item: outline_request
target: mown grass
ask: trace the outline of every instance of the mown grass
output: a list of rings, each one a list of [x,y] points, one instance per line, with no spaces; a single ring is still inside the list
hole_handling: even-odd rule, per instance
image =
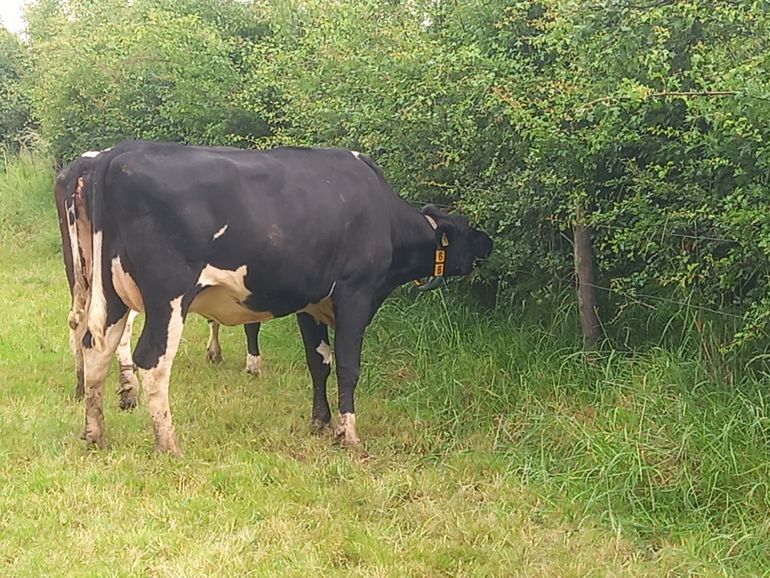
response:
[[[1,575],[186,576],[596,576],[763,575],[770,557],[768,499],[770,418],[765,383],[746,381],[732,388],[713,381],[705,365],[685,351],[654,349],[635,356],[605,352],[588,365],[559,325],[522,323],[520,313],[481,311],[448,292],[416,296],[407,290],[388,302],[368,333],[357,407],[365,454],[347,452],[309,432],[310,388],[294,319],[271,321],[261,334],[267,370],[258,380],[242,372],[244,348],[241,328],[223,331],[224,365],[215,368],[204,364],[205,322],[190,318],[172,376],[172,407],[185,457],[177,460],[154,454],[149,419],[143,410],[121,413],[115,395],[108,395],[106,418],[109,448],[89,451],[79,439],[84,410],[72,398],[74,380],[66,333],[67,292],[56,241],[58,235],[46,163],[32,156],[8,162],[0,180],[0,491],[0,571]]]

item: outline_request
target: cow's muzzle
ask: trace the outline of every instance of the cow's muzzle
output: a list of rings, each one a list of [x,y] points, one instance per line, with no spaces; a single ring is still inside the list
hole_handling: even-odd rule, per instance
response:
[[[430,276],[427,281],[418,285],[418,290],[423,291],[428,291],[436,289],[444,284],[445,280],[444,276]]]

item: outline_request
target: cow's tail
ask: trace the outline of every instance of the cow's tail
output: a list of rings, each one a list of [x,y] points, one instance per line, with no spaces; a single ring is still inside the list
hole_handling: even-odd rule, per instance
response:
[[[57,188],[56,195],[57,206],[61,205],[62,231],[62,239],[67,245],[63,250],[65,257],[65,263],[72,296],[71,308],[68,317],[68,323],[71,329],[78,333],[85,316],[88,296],[88,284],[81,255],[81,249],[78,243],[79,236],[76,204],[83,193],[84,178],[81,173],[75,170],[70,170],[61,174],[56,184]]]
[[[99,351],[104,350],[104,336],[107,319],[107,304],[104,286],[104,239],[103,235],[105,218],[104,211],[104,194],[105,190],[103,185],[109,165],[110,157],[99,161],[92,172],[92,177],[86,184],[86,194],[90,208],[92,228],[92,260],[93,264],[91,280],[90,301],[88,305],[87,327],[91,335],[91,345]]]

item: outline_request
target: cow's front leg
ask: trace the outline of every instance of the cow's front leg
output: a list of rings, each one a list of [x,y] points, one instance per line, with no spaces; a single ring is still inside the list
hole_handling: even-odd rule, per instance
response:
[[[330,371],[332,360],[332,351],[329,344],[328,327],[324,324],[315,320],[312,316],[306,313],[298,313],[297,318],[303,341],[308,368],[311,375],[313,390],[312,425],[318,433],[324,433],[330,429],[331,413],[327,397],[327,381]]]
[[[104,420],[103,407],[104,385],[112,358],[117,348],[126,324],[128,311],[106,329],[104,336],[104,347],[102,351],[98,351],[95,347],[86,347],[82,350],[83,360],[85,399],[85,426],[83,438],[87,441],[101,447],[105,446],[104,433]],[[90,341],[90,333],[86,336]]]
[[[360,371],[361,351],[365,328],[370,317],[371,300],[356,294],[353,298],[347,299],[334,300],[336,321],[335,332],[335,340],[336,368],[339,392],[338,396],[339,422],[335,430],[335,434],[340,443],[346,446],[354,446],[360,443],[356,429],[356,421],[354,403],[354,394]]]
[[[259,350],[258,341],[258,336],[261,324],[259,323],[249,323],[244,325],[244,329],[247,341],[247,352],[245,370],[246,372],[256,376],[261,376],[262,362]]]
[[[155,434],[157,451],[181,455],[174,431],[169,401],[169,381],[171,369],[181,337],[184,324],[184,316],[182,310],[182,296],[164,304],[147,305],[145,324],[134,355],[134,361],[138,367]]]
[[[208,322],[209,328],[209,336],[206,347],[206,360],[211,363],[218,364],[222,362],[222,353],[219,341],[219,323],[210,319]]]
[[[119,398],[119,407],[124,410],[132,409],[136,407],[138,398],[139,384],[135,374],[135,369],[131,353],[131,340],[134,321],[139,314],[135,311],[131,310],[128,314],[128,318],[117,349],[117,356],[119,364],[120,373],[118,390]]]

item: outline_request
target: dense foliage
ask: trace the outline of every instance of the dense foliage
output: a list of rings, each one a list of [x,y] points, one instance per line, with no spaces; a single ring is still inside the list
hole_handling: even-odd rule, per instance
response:
[[[29,142],[31,123],[31,107],[29,89],[24,84],[24,79],[28,72],[29,60],[28,54],[18,38],[0,26],[0,146],[16,150],[21,144]]]
[[[715,333],[709,348],[718,353],[747,343],[764,344],[766,318],[770,317],[770,218],[766,209],[770,132],[769,15],[765,1],[681,0],[468,0],[464,2],[421,0],[379,2],[374,0],[133,0],[40,0],[28,9],[28,51],[32,61],[32,100],[42,136],[60,160],[131,137],[256,147],[290,144],[344,146],[365,151],[381,163],[397,188],[416,203],[431,201],[461,207],[495,235],[497,251],[483,275],[504,295],[549,297],[573,283],[570,233],[577,205],[583,207],[594,234],[604,325],[611,335],[637,341],[628,327],[639,327],[643,317],[667,324],[672,310],[685,311],[675,322],[702,330],[711,320],[738,321],[725,335]],[[6,123],[7,111],[25,109],[12,103],[0,109],[0,122]]]

